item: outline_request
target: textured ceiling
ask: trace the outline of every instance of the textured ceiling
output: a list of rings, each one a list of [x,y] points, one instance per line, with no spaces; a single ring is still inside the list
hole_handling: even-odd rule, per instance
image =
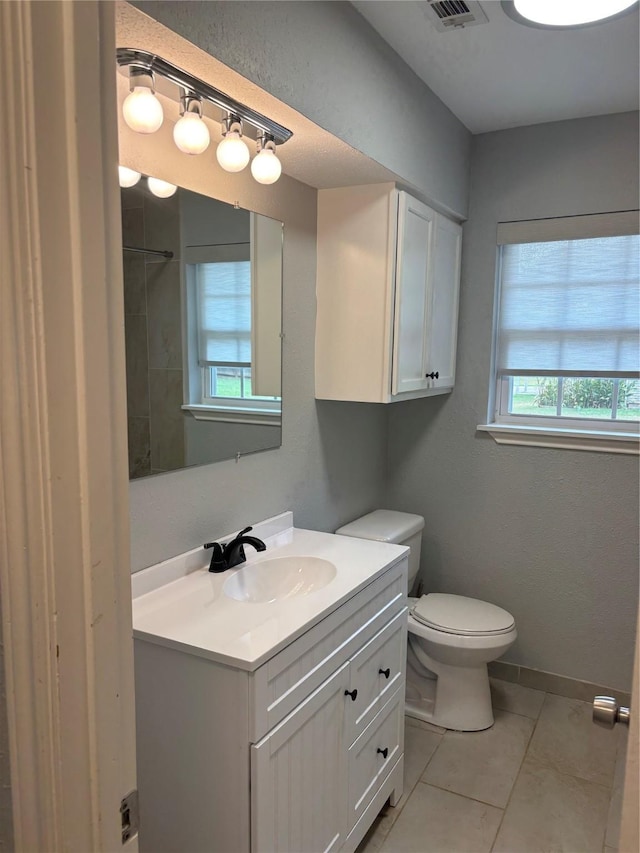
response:
[[[442,33],[432,25],[425,1],[354,0],[353,5],[413,70],[473,133],[580,117],[637,110],[639,94],[639,8],[622,17],[594,26],[568,31],[548,30],[520,25],[507,16],[498,0],[482,0],[481,5],[490,23]]]

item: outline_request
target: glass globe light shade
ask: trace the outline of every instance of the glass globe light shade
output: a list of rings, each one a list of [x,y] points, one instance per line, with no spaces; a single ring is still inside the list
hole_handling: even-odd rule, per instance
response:
[[[175,194],[177,190],[177,186],[157,178],[150,177],[146,180],[148,181],[149,190],[156,196],[160,198],[168,198]]]
[[[141,177],[141,173],[127,167],[119,165],[119,187],[126,188],[132,187],[138,183]]]
[[[210,143],[210,134],[206,124],[200,116],[195,113],[190,113],[186,112],[176,123],[173,130],[173,135],[174,141],[179,150],[188,154],[199,154],[205,151]]]
[[[249,161],[250,157],[250,153],[248,147],[237,131],[229,131],[219,144],[216,151],[216,157],[221,167],[228,172],[238,172],[245,168]]]
[[[633,5],[637,0],[513,0],[516,11],[525,18],[539,24],[549,26],[567,27],[583,25],[606,19],[618,14]]]
[[[271,147],[265,147],[256,155],[251,164],[251,171],[254,178],[257,182],[265,185],[274,183],[279,179],[282,169],[280,161]]]
[[[133,91],[126,97],[122,107],[123,115],[126,123],[134,131],[147,134],[157,131],[163,123],[163,109],[155,94],[147,87],[134,87]]]

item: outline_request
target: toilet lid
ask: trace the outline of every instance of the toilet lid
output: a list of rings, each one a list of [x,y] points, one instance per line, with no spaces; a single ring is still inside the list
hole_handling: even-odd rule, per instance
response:
[[[472,636],[506,633],[512,629],[515,623],[512,615],[505,610],[495,605],[475,599],[451,594],[430,593],[421,597],[412,607],[412,614],[416,620],[434,629],[448,633]]]

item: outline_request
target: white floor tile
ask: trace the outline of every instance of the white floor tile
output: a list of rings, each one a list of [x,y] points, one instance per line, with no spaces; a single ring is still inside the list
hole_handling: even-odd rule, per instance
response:
[[[494,853],[564,853],[602,853],[609,799],[609,791],[606,787],[560,773],[527,757],[524,763],[505,813],[504,819],[494,846]]]
[[[525,687],[514,683],[491,678],[490,681],[493,707],[499,709],[537,719],[539,715],[546,695],[543,691]]]
[[[528,755],[540,763],[567,774],[608,786],[612,785],[617,749],[618,729],[607,730],[592,723],[592,706],[585,702],[547,694],[531,742]]]
[[[496,710],[494,727],[485,731],[466,733],[449,731],[444,735],[441,743],[422,777],[422,781],[453,792],[502,808],[506,805],[524,756],[535,722],[523,716]]]
[[[472,853],[489,853],[503,814],[501,810],[419,782],[382,846],[382,853]]]

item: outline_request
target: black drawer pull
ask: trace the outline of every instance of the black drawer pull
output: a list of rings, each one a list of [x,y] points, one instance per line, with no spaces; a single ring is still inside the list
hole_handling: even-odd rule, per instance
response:
[[[379,669],[377,674],[384,675],[386,679],[389,679],[391,670],[389,668],[385,669]]]
[[[385,760],[387,758],[388,754],[388,748],[383,748],[385,749],[378,748],[377,750],[377,754],[382,754]]]
[[[438,379],[439,377],[439,372],[438,371],[425,374],[425,378]]]
[[[351,691],[347,690],[343,691],[345,696],[350,696],[353,702],[354,701],[355,701],[357,697],[357,693],[358,693],[357,689],[355,689]]]

